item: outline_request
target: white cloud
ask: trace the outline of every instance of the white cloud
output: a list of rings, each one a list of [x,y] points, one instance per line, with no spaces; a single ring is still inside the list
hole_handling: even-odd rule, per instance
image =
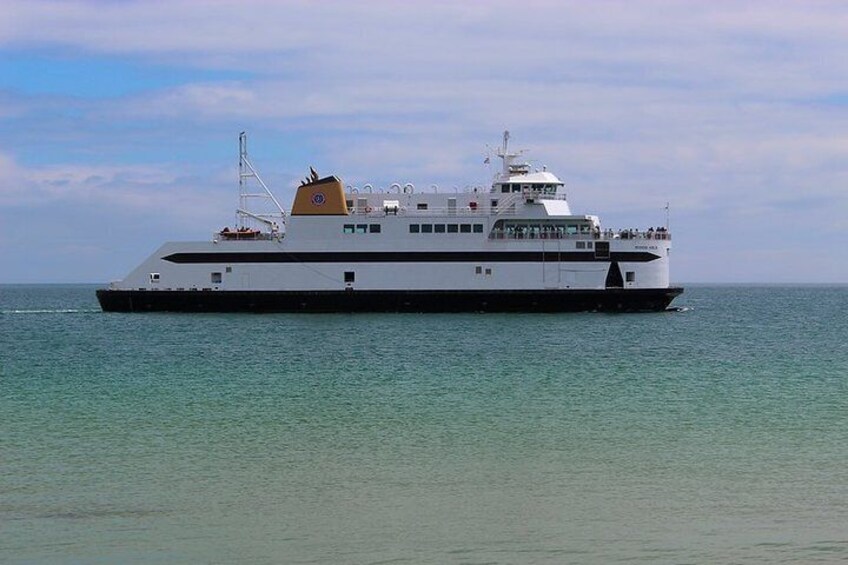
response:
[[[62,94],[27,98],[9,85],[0,105],[6,133],[0,133],[0,206],[96,203],[193,222],[214,217],[220,208],[208,203],[205,183],[226,187],[229,181],[184,177],[180,170],[200,171],[198,163],[176,163],[147,143],[145,160],[160,164],[137,165],[133,156],[145,135],[167,140],[248,127],[286,133],[314,151],[305,160],[354,184],[412,181],[419,186],[481,184],[489,179],[481,163],[484,143],[496,143],[503,128],[513,129],[516,144],[532,149],[529,156],[564,177],[577,208],[623,218],[629,213],[650,222],[665,200],[692,221],[707,217],[723,229],[710,237],[726,248],[738,243],[736,226],[763,230],[775,223],[806,223],[811,216],[825,233],[838,234],[848,218],[848,138],[843,127],[848,100],[848,11],[842,2],[581,2],[528,1],[517,10],[514,2],[202,2],[182,0],[166,2],[6,2],[0,28],[0,45],[20,53],[32,48],[78,58],[90,56],[126,57],[125,63],[245,72],[223,80],[206,80],[85,101]],[[79,147],[89,147],[92,154],[107,148],[115,160],[86,158]],[[9,155],[24,156],[43,165],[22,167]],[[59,148],[37,160],[32,156],[51,144]],[[207,212],[193,215],[191,209],[205,206]]]
[[[180,174],[172,166],[96,166],[69,164],[23,167],[8,155],[0,154],[0,209],[39,216],[45,213],[69,212],[84,209],[105,213],[110,211],[122,216],[129,214],[153,215],[172,221],[193,221],[199,217],[207,218],[221,209],[219,204],[208,197],[209,193],[220,195],[225,188],[207,178],[194,178]],[[232,170],[232,179],[237,177]]]

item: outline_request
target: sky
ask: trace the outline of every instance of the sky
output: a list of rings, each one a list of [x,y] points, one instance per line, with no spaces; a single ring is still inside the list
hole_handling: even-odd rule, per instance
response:
[[[565,181],[573,212],[600,215],[604,228],[643,228],[665,224],[667,201],[673,242],[671,273],[673,282],[847,283],[848,271],[848,5],[843,1],[470,1],[187,1],[1,1],[0,19],[0,283],[103,282],[120,279],[165,241],[210,239],[213,231],[233,222],[237,198],[238,133],[248,132],[251,161],[285,207],[310,166],[351,186],[405,184],[451,190],[490,185],[494,169],[484,162],[488,146],[499,146],[505,129],[535,167],[545,166]]]

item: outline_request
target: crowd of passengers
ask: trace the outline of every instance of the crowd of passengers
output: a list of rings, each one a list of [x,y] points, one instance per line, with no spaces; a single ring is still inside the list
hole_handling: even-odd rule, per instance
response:
[[[668,239],[668,233],[666,227],[650,227],[646,232],[633,229],[624,229],[618,230],[608,229],[602,232],[599,227],[580,226],[581,230],[568,230],[561,226],[508,226],[504,229],[495,229],[493,233],[495,238],[544,239],[558,239],[591,235],[598,239]]]
[[[630,229],[624,230],[620,230],[616,233],[612,230],[608,230],[607,233],[608,238],[633,239],[639,238],[656,239],[666,239],[667,231],[666,227],[650,227],[647,231],[641,232],[637,230]]]

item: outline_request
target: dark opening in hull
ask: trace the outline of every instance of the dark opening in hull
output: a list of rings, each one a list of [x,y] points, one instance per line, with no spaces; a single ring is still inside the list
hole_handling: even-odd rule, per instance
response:
[[[331,291],[211,291],[207,290],[173,291],[121,290],[101,289],[96,292],[102,309],[109,312],[136,312],[159,311],[186,312],[417,312],[574,312],[589,311],[612,312],[644,312],[665,310],[674,298],[684,291],[680,286],[656,289],[550,290],[443,290],[375,291],[353,290]]]

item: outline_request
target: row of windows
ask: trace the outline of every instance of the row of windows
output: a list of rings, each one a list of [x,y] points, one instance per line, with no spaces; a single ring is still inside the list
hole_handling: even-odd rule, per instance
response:
[[[522,188],[529,189],[535,191],[540,191],[546,193],[551,194],[556,192],[557,185],[553,184],[524,184],[524,185],[516,183],[505,183],[501,185],[501,193],[517,192],[521,192]]]
[[[483,233],[483,224],[410,224],[409,229],[409,233]]]
[[[355,233],[359,234],[372,233],[381,233],[381,224],[343,224],[343,233],[347,234],[351,234]]]
[[[409,233],[483,233],[483,224],[472,224],[410,224],[409,229]],[[350,234],[381,233],[381,224],[343,224],[343,233]]]

